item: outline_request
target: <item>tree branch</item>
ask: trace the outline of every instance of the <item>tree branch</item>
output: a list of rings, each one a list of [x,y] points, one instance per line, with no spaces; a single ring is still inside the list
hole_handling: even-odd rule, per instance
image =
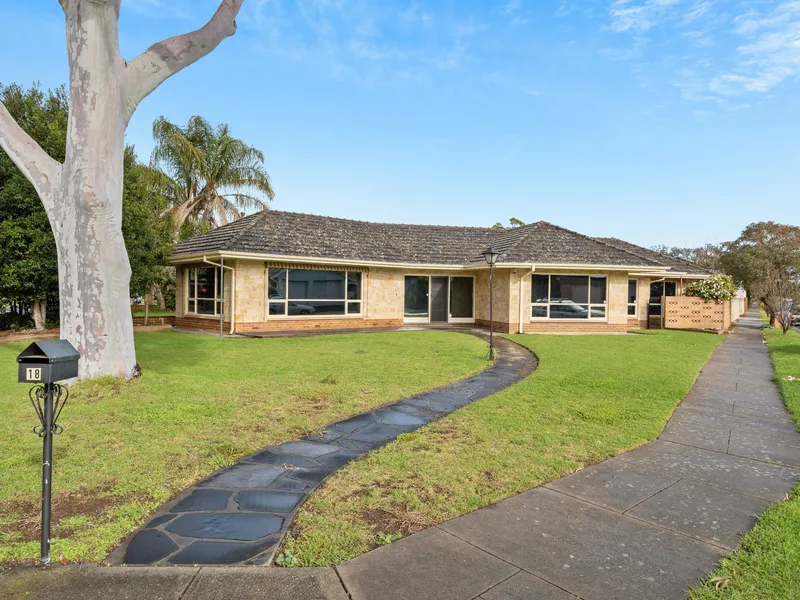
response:
[[[20,127],[0,100],[0,146],[8,155],[14,163],[33,185],[37,193],[46,206],[51,200],[62,165],[51,157]]]
[[[210,53],[226,38],[236,33],[236,18],[244,0],[223,0],[214,15],[206,25],[195,31],[158,42],[128,64],[126,112],[129,119],[141,101],[167,79]]]

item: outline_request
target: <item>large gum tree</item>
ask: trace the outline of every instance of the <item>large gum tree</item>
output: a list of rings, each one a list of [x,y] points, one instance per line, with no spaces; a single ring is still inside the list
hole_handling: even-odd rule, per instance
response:
[[[131,270],[121,230],[124,145],[125,128],[140,102],[165,80],[213,51],[224,39],[236,33],[235,19],[244,0],[223,0],[210,21],[200,29],[158,42],[130,62],[120,56],[118,26],[121,0],[58,0],[65,14],[69,77],[69,117],[66,152],[63,164],[52,159],[15,121],[0,102],[0,146],[33,184],[43,204],[55,236],[58,257],[61,328],[61,336],[71,341],[81,353],[80,378],[108,375],[133,377],[137,370],[129,296]]]

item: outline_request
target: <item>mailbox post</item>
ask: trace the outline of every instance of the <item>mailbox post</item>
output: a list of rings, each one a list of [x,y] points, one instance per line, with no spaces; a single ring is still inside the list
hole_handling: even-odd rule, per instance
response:
[[[56,423],[69,395],[68,390],[57,382],[77,377],[79,353],[67,340],[35,341],[17,357],[19,382],[36,384],[29,390],[29,398],[41,424],[33,429],[43,440],[42,485],[41,563],[47,565],[50,561],[50,519],[52,491],[52,448],[53,436],[61,433],[64,429]]]

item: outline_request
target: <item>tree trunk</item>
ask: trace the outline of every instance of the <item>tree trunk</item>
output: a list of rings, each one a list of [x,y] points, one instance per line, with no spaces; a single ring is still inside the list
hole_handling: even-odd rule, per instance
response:
[[[126,66],[119,54],[117,24],[119,6],[111,2],[82,1],[75,4],[74,13],[67,18],[67,40],[70,68],[70,108],[65,165],[62,172],[61,196],[54,199],[50,216],[58,253],[60,290],[61,335],[73,343],[81,355],[79,374],[81,378],[109,375],[132,377],[136,370],[132,317],[129,298],[130,266],[121,230],[124,141],[126,118],[122,84]]]
[[[166,305],[164,296],[163,291],[161,285],[154,286],[155,294],[158,304],[158,308],[163,311],[166,310]]]
[[[32,301],[32,315],[36,332],[37,331],[43,331],[46,326],[46,299],[41,299]]]

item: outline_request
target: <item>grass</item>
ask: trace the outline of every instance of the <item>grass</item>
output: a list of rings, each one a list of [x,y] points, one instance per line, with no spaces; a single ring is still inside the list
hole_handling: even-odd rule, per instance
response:
[[[327,423],[473,374],[486,367],[486,344],[473,336],[437,331],[339,335],[289,339],[242,340],[166,332],[136,334],[137,356],[145,374],[132,382],[109,378],[76,384],[61,419],[66,431],[55,439],[53,556],[75,561],[98,561],[169,498],[208,474],[260,448],[319,431]],[[29,342],[0,344],[0,563],[25,561],[38,556],[41,467],[41,440],[30,432],[36,418],[27,398],[27,386],[16,384],[16,356]]]
[[[614,336],[513,336],[514,340],[531,348],[540,358],[539,368],[529,378],[504,391],[474,403],[418,431],[402,436],[387,446],[344,468],[319,489],[301,510],[282,551],[303,566],[335,565],[395,539],[498,501],[640,445],[657,437],[674,409],[692,385],[703,363],[724,337],[690,332],[658,331],[648,335]]]
[[[148,312],[148,316],[150,317],[171,316],[175,316],[175,310],[163,310],[153,309]],[[135,317],[145,317],[145,310],[136,310],[131,313]]]
[[[771,507],[761,514],[754,529],[742,537],[740,549],[724,558],[717,569],[704,583],[690,591],[690,599],[695,600],[796,600],[800,595],[800,484],[789,495],[785,501]],[[778,329],[766,329],[765,334],[777,381],[785,404],[792,414],[796,423],[800,426],[800,381],[785,380],[789,376],[800,379],[800,334],[792,330],[785,335]]]

